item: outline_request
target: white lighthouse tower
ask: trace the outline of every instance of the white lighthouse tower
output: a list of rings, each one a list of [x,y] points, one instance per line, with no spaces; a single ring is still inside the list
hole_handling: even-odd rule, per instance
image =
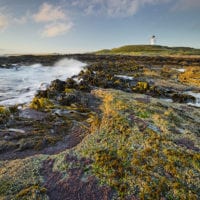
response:
[[[150,39],[150,43],[151,45],[155,45],[156,41],[156,38],[154,34]]]

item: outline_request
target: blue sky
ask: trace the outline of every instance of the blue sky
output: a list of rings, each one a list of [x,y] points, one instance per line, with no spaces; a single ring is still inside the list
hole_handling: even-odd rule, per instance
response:
[[[171,46],[187,46],[200,48],[200,0],[0,0],[0,54],[11,53],[53,53],[86,52],[100,49],[111,48],[129,44],[149,44],[149,40],[152,35],[156,35],[157,40],[157,44]]]

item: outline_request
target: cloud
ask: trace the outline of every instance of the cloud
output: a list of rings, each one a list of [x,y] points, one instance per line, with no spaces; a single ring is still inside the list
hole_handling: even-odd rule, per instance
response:
[[[42,36],[45,37],[54,37],[56,36],[65,34],[67,32],[72,28],[73,24],[71,23],[66,23],[68,24],[62,23],[58,22],[60,23],[56,23],[48,24],[45,26],[43,31],[42,32]]]
[[[14,18],[14,22],[17,24],[21,24],[21,25],[26,23],[27,22],[27,18],[24,16],[23,16],[19,18]]]
[[[0,15],[0,31],[2,31],[6,29],[8,27],[9,23],[9,17],[5,15],[1,14]]]
[[[140,4],[139,1],[135,0],[136,1],[124,0],[125,1],[118,0],[114,1],[116,0],[109,0],[107,4],[107,9],[106,11],[109,16],[129,16],[135,14],[139,8]]]
[[[0,31],[7,29],[5,28],[12,27],[14,25],[20,25],[25,24],[28,20],[29,18],[30,20],[30,12],[29,14],[28,10],[24,16],[17,17],[19,16],[14,16],[8,8],[4,7],[2,8],[0,8]]]
[[[95,14],[99,14],[108,16],[113,17],[126,17],[131,16],[135,14],[139,11],[139,9],[148,4],[153,5],[159,4],[166,3],[170,2],[172,0],[85,0],[79,1],[81,0],[77,0],[72,2],[72,6],[77,7],[77,6],[83,9],[86,15],[87,13],[88,15]]]
[[[36,14],[33,15],[33,19],[37,22],[50,22],[60,20],[65,20],[67,18],[65,13],[60,6],[55,6],[51,4],[47,3],[43,3],[39,10]]]
[[[30,21],[31,15],[29,11],[27,11],[25,15],[20,17],[15,17],[13,21],[14,21],[15,25],[16,24],[22,25],[27,23],[28,21],[29,19]]]
[[[172,10],[177,11],[184,11],[191,10],[200,9],[200,0],[177,0],[177,1],[172,8]]]
[[[36,14],[33,14],[33,20],[37,23],[45,24],[44,25],[44,27],[42,31],[41,32],[42,37],[54,37],[65,34],[66,33],[73,27],[73,24],[66,12],[61,6],[56,6],[52,4],[47,3],[43,3]]]

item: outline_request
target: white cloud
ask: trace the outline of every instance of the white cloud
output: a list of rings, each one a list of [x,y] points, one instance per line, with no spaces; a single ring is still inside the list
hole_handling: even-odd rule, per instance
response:
[[[126,0],[123,1],[119,0],[109,0],[107,6],[107,14],[110,16],[127,16],[132,15],[136,13],[140,5],[139,6],[139,1],[135,0],[134,1]]]
[[[9,19],[6,15],[0,14],[0,31],[2,31],[6,29],[8,27],[9,23]]]
[[[44,37],[54,37],[65,34],[66,33],[73,27],[73,24],[66,12],[61,6],[56,6],[52,4],[47,3],[43,3],[36,14],[33,14],[33,19],[36,23],[40,23],[44,24],[44,27],[42,31],[41,30],[41,35]]]
[[[17,24],[21,25],[26,24],[31,17],[31,15],[29,11],[27,11],[25,15],[20,17],[15,17],[13,21],[14,21],[15,24]]]
[[[27,18],[24,16],[20,17],[22,18],[14,18],[14,22],[17,24],[25,24],[27,22]]]
[[[37,13],[33,15],[33,19],[37,22],[50,22],[58,20],[65,20],[67,18],[65,13],[60,6],[55,6],[51,4],[47,3],[43,3],[38,12]]]
[[[48,24],[45,26],[43,31],[42,32],[42,36],[45,37],[54,37],[60,35],[62,35],[66,33],[72,28],[73,24],[71,23],[66,23],[58,22],[60,23],[56,23]]]
[[[20,17],[15,16],[12,14],[11,13],[8,9],[4,7],[5,8],[0,8],[0,30],[4,30],[9,27],[12,27],[14,25],[20,25],[25,24],[28,20],[29,18],[30,20],[30,13],[27,11],[25,15]]]
[[[72,6],[83,8],[86,14],[98,14],[105,15],[113,17],[124,17],[131,16],[137,13],[139,9],[143,6],[147,4],[153,5],[165,3],[172,1],[173,0],[85,0],[79,1],[81,0],[77,0],[72,2]]]

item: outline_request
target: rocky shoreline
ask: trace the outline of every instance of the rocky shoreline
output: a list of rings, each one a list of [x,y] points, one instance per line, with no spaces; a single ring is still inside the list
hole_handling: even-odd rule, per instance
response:
[[[138,62],[138,64],[153,65],[167,65],[184,66],[188,66],[193,65],[198,66],[200,65],[200,61],[199,57],[179,56],[180,57],[173,56],[175,57],[169,56],[140,56],[118,55],[106,55],[84,54],[65,54],[61,55],[57,54],[58,55],[43,55],[39,56],[35,55],[11,56],[5,57],[0,57],[0,67],[12,67],[13,64],[29,65],[37,63],[40,63],[45,66],[50,66],[54,64],[57,61],[63,58],[69,58],[76,59],[83,62],[92,63],[107,60],[113,61],[119,59],[124,60],[129,59],[127,60],[132,60],[136,62]]]
[[[200,82],[200,58],[157,57],[110,55],[76,54],[75,55],[25,56],[16,56],[0,58],[0,66],[6,68],[23,65],[29,65],[37,63],[50,66],[61,58],[72,58],[87,63],[87,67],[76,76],[69,78],[65,81],[54,80],[46,90],[37,92],[36,96],[29,105],[23,105],[20,109],[16,106],[6,107],[0,106],[0,199],[68,199],[72,200],[81,199],[93,200],[109,199],[198,199],[200,195],[199,176],[200,145],[199,141],[200,131],[200,110],[199,106]],[[184,172],[188,176],[181,177]],[[27,179],[31,175],[33,180]]]

